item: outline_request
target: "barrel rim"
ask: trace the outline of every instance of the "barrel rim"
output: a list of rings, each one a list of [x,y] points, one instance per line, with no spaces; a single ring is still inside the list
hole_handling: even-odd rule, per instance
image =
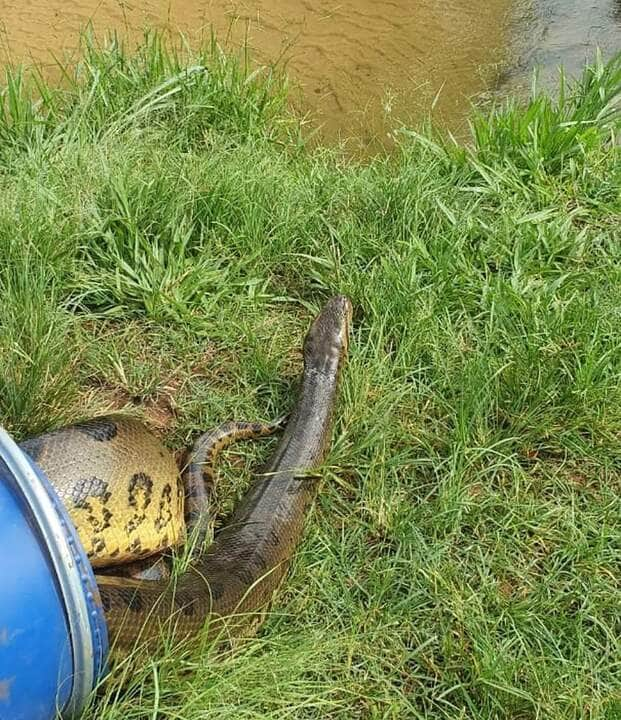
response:
[[[91,613],[84,580],[92,579],[92,585],[96,588],[95,580],[90,566],[73,528],[65,519],[54,501],[54,492],[42,473],[38,473],[28,457],[0,425],[0,457],[13,477],[16,486],[29,507],[44,542],[56,576],[64,605],[70,636],[73,659],[72,691],[63,717],[73,717],[79,714],[92,690],[97,679],[94,660],[96,651],[90,617]],[[107,637],[103,641],[107,646]]]

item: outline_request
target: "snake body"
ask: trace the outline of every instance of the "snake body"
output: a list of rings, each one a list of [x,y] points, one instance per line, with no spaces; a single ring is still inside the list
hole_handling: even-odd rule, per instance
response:
[[[91,564],[96,568],[141,559],[168,547],[182,544],[186,538],[183,518],[183,488],[173,454],[137,419],[120,415],[112,415],[90,419],[25,441],[20,445],[47,475],[70,514]]]
[[[139,580],[120,576],[96,575],[109,630],[118,651],[132,649],[138,641],[157,642],[168,629],[177,638],[198,635],[207,625],[209,633],[226,631],[233,634],[256,623],[257,614],[266,606],[283,577],[302,534],[305,519],[316,492],[319,477],[311,472],[323,462],[330,442],[340,371],[347,352],[351,307],[348,299],[340,295],[329,300],[313,323],[304,341],[304,370],[298,398],[274,454],[256,478],[212,544],[173,583],[163,580]],[[184,541],[183,487],[171,453],[136,420],[113,416],[81,423],[28,440],[22,446],[44,470],[67,505],[94,566],[133,560]],[[222,427],[195,446],[187,464],[186,515],[192,523],[200,522],[200,511],[211,492],[209,455],[237,436],[234,427]],[[131,478],[117,508],[112,509],[111,480],[119,475]],[[251,424],[244,429],[249,437],[264,433],[264,427]]]

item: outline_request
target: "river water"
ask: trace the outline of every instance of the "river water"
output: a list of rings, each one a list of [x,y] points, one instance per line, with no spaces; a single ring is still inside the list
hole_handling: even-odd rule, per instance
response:
[[[575,73],[599,45],[606,55],[621,49],[621,0],[409,0],[183,0],[0,0],[0,60],[51,62],[52,55],[66,57],[75,52],[79,30],[91,21],[99,34],[114,29],[135,38],[145,26],[183,32],[195,43],[215,26],[218,36],[235,45],[246,39],[256,60],[265,64],[284,57],[294,86],[293,101],[300,109],[310,112],[315,126],[321,126],[324,137],[351,136],[361,148],[381,141],[398,122],[410,123],[429,113],[453,130],[459,128],[467,113],[471,99],[500,90],[523,86],[534,65],[541,65],[543,81],[552,83],[560,62]]]

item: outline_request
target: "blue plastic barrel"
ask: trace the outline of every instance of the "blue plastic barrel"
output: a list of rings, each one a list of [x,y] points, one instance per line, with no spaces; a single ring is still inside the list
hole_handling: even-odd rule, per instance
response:
[[[4,430],[0,430],[0,720],[52,720],[60,714],[63,718],[76,718],[105,670],[108,649],[107,629],[93,572],[67,513],[46,477],[31,459],[21,450]]]

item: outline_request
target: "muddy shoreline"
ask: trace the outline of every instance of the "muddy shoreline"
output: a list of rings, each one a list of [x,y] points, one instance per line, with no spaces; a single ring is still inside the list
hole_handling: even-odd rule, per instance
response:
[[[16,62],[32,61],[50,66],[56,56],[65,59],[75,57],[80,30],[90,22],[101,37],[113,30],[128,38],[137,38],[147,26],[185,35],[195,44],[215,29],[222,42],[235,46],[247,41],[253,56],[262,64],[284,59],[293,84],[292,99],[298,109],[309,112],[325,138],[354,137],[362,147],[383,142],[390,130],[400,123],[412,123],[429,114],[452,130],[460,130],[472,99],[503,86],[510,88],[522,86],[535,63],[543,65],[544,77],[552,80],[559,62],[575,72],[598,44],[608,53],[621,48],[621,1],[612,0],[448,0],[440,4],[432,0],[378,2],[374,0],[261,0],[257,2],[145,0],[132,4],[116,0],[32,0],[27,4],[14,0],[0,0],[0,60]]]

